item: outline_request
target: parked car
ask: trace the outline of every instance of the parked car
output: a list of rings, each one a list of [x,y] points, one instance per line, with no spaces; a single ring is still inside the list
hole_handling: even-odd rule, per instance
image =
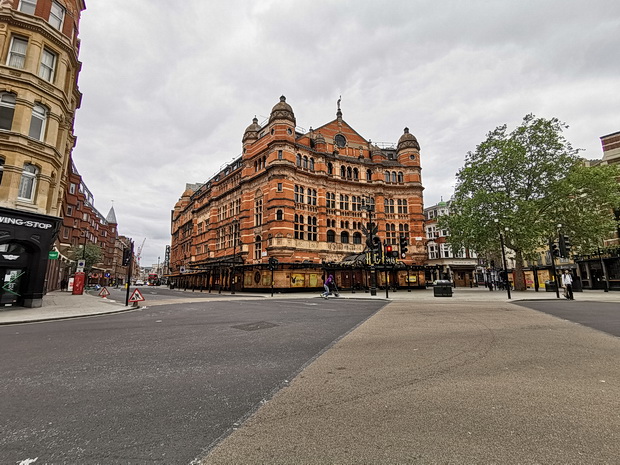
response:
[[[136,280],[135,283],[136,286],[141,286],[145,284],[144,281],[139,279],[140,280]]]

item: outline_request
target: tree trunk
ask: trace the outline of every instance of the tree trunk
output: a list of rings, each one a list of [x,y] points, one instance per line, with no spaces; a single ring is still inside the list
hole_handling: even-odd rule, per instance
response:
[[[521,250],[515,250],[515,268],[514,279],[515,291],[526,291],[526,286],[525,279],[523,271],[523,255]]]

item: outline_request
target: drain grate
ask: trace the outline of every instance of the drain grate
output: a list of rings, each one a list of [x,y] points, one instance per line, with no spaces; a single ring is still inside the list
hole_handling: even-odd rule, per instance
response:
[[[238,325],[232,326],[233,328],[245,331],[254,331],[258,330],[267,329],[279,326],[280,325],[272,323],[265,321],[256,322]]]

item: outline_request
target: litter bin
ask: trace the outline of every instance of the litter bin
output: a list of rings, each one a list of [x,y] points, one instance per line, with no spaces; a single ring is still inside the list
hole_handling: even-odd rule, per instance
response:
[[[556,292],[556,282],[547,280],[544,284],[545,284],[545,288],[546,292]]]
[[[434,284],[434,297],[450,297],[453,295],[451,282],[447,280],[437,280]]]

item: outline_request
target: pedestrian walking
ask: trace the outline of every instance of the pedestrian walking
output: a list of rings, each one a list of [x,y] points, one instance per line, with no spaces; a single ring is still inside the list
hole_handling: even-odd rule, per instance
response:
[[[67,290],[68,282],[65,278],[63,278],[60,283],[60,287],[61,291],[65,291]]]
[[[324,280],[324,292],[320,295],[324,298],[327,299],[329,295],[331,292],[330,287],[334,281],[333,275],[331,274],[330,273],[326,280]]]
[[[569,270],[564,270],[564,274],[562,276],[562,284],[565,290],[564,292],[564,296],[569,300],[574,300],[572,287],[573,281],[572,276]]]

